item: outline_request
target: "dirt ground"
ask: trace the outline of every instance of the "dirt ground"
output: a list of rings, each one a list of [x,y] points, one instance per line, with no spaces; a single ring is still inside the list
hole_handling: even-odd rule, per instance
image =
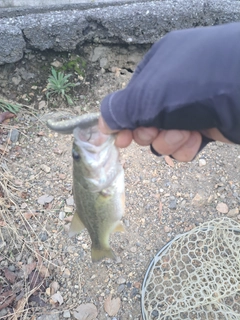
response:
[[[171,159],[152,155],[149,149],[132,144],[129,148],[121,151],[121,161],[125,171],[126,209],[123,221],[127,232],[112,234],[111,245],[117,256],[117,261],[106,260],[93,264],[90,257],[90,239],[86,231],[71,239],[67,236],[65,228],[74,210],[72,195],[72,165],[71,152],[72,136],[65,136],[54,133],[47,129],[45,122],[53,113],[70,114],[74,115],[98,110],[101,99],[108,93],[124,87],[132,76],[131,69],[116,65],[108,70],[98,69],[93,73],[89,68],[83,76],[75,72],[72,81],[83,81],[71,93],[77,100],[74,106],[68,106],[60,99],[47,101],[45,96],[46,78],[31,78],[30,60],[37,71],[41,62],[61,62],[67,57],[33,53],[29,52],[28,58],[15,65],[0,67],[1,90],[2,98],[27,105],[22,107],[16,117],[1,125],[0,146],[0,170],[1,174],[0,205],[0,319],[22,319],[55,320],[59,319],[138,320],[142,319],[140,306],[141,286],[147,268],[154,255],[170,240],[179,234],[185,232],[206,221],[217,217],[228,216],[236,221],[240,221],[239,209],[240,205],[240,146],[218,143],[210,143],[191,163],[179,163]],[[49,68],[45,70],[41,63],[40,73],[49,73]],[[109,296],[116,300],[109,302]],[[83,307],[87,310],[84,317]]]

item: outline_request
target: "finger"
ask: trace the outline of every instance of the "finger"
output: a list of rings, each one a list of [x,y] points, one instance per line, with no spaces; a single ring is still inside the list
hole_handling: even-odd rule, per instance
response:
[[[98,122],[98,125],[99,129],[102,133],[107,134],[109,134],[114,133],[119,131],[117,130],[111,130],[106,123],[102,117],[101,115]]]
[[[171,155],[175,152],[189,139],[190,135],[190,131],[178,130],[162,130],[152,142],[152,146],[157,153],[167,155]]]
[[[214,128],[210,129],[202,130],[201,133],[208,138],[212,139],[213,140],[219,141],[227,143],[233,143],[230,140],[226,139],[218,129]]]
[[[140,127],[133,131],[133,138],[138,145],[145,146],[150,145],[157,136],[159,132],[160,131],[156,128],[152,127],[148,128]]]
[[[115,145],[120,148],[124,148],[128,147],[131,143],[133,139],[133,136],[132,131],[128,130],[123,130],[118,133],[117,134],[115,140]]]
[[[200,133],[195,131],[194,131],[190,133],[190,136],[188,140],[176,151],[172,153],[172,155],[174,158],[175,159],[182,162],[187,162],[193,160],[196,155],[198,152],[202,141],[202,137]]]

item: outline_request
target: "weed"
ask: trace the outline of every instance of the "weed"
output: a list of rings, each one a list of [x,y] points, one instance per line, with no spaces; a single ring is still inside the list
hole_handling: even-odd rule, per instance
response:
[[[71,105],[73,104],[73,100],[71,98],[67,93],[70,89],[71,87],[75,87],[80,83],[72,83],[68,81],[68,78],[72,75],[70,74],[64,75],[64,73],[59,71],[57,71],[53,68],[51,69],[52,75],[49,76],[48,80],[46,97],[48,99],[50,95],[54,95],[55,94],[60,95],[67,100],[68,104]]]
[[[85,76],[85,72],[84,70],[86,67],[86,61],[80,57],[78,55],[76,58],[72,57],[72,59],[64,64],[61,68],[61,70],[66,71],[70,71],[75,72],[79,75],[83,76],[83,77]]]
[[[5,101],[1,99],[0,100],[0,109],[4,112],[8,111],[9,112],[16,114],[20,110],[21,106],[17,104],[13,104],[9,102]]]

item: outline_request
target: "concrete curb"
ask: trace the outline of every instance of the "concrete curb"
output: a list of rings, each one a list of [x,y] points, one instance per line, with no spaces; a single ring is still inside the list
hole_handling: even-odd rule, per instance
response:
[[[43,7],[25,12],[11,9],[10,11],[0,10],[0,64],[11,63],[18,61],[23,57],[26,48],[44,51],[42,50],[52,49],[56,51],[71,51],[82,45],[86,42],[92,42],[102,44],[151,44],[158,40],[163,35],[172,30],[200,26],[213,25],[236,21],[240,21],[240,0],[162,0],[158,1],[136,2],[129,3],[123,2],[103,4],[99,3],[89,6],[65,6],[60,7],[45,11]]]

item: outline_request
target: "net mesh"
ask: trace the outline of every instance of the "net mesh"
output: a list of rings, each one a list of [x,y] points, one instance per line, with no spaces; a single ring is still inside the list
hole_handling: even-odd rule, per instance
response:
[[[144,320],[151,319],[163,319],[161,320],[180,319],[240,319],[240,225],[232,219],[226,218],[221,219],[217,219],[207,222],[185,234],[178,236],[169,243],[155,256],[148,269],[143,283],[142,294],[142,312]]]

